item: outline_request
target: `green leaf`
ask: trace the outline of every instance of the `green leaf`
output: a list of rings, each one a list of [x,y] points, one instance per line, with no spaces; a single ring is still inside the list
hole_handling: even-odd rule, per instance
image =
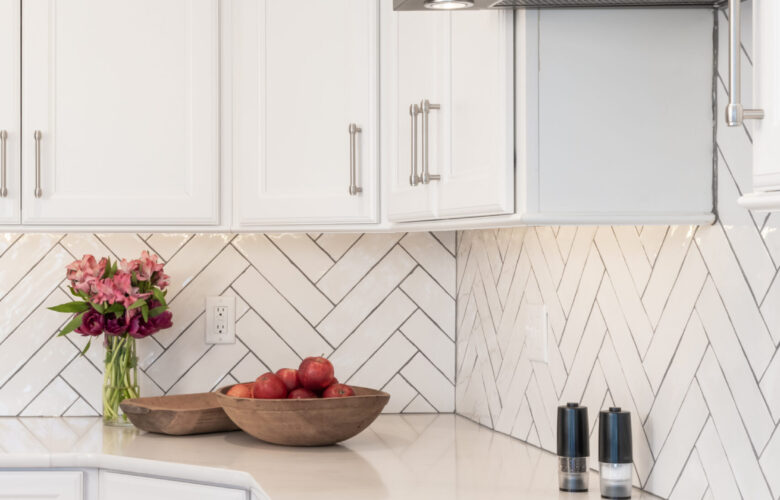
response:
[[[86,311],[77,315],[68,323],[65,326],[57,336],[62,336],[66,335],[70,333],[81,326],[83,321],[83,317],[86,313]]]
[[[143,306],[147,304],[146,303],[145,299],[139,299],[127,308],[128,310],[132,310]]]
[[[90,339],[83,350],[81,351],[81,355],[84,356],[89,349],[91,345],[92,339]]]
[[[144,322],[147,322],[149,318],[149,310],[148,306],[144,301],[144,303],[141,307],[141,311]]]
[[[108,314],[112,313],[116,315],[117,316],[121,315],[124,311],[124,306],[120,303],[114,303],[107,308],[105,309],[105,313],[103,314]]]
[[[90,309],[90,304],[85,302],[77,301],[67,303],[51,307],[47,309],[57,312],[68,313],[78,313],[86,311]]]
[[[91,303],[92,306],[98,313],[103,314],[105,313],[105,305],[97,303]]]
[[[165,298],[165,293],[160,290],[160,289],[155,287],[152,291],[154,298],[161,303],[162,307],[167,305]]]
[[[160,306],[154,308],[149,311],[149,317],[153,318],[161,314],[167,310],[167,306]]]

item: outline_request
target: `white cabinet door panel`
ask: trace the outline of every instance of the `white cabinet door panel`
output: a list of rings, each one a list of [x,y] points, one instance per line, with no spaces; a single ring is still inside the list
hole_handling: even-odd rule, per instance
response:
[[[177,481],[101,471],[100,473],[99,500],[169,500],[176,499],[199,500],[247,500],[247,492],[242,490]]]
[[[440,160],[436,163],[442,170],[431,169],[433,174],[440,174],[438,218],[463,217],[512,213],[514,209],[514,108],[513,15],[511,11],[476,11],[452,14],[448,45],[451,49],[450,65],[451,85],[443,99],[441,113],[443,122],[449,124],[449,134],[441,133],[445,140]]]
[[[453,13],[409,12],[391,12],[383,22],[387,34],[383,39],[390,53],[385,57],[389,68],[382,78],[390,83],[384,105],[392,121],[387,124],[386,150],[388,216],[391,221],[410,221],[505,214],[514,212],[514,103],[513,17],[511,11],[474,11]],[[423,106],[424,100],[435,106],[429,110],[427,126],[422,114],[417,119],[417,135],[413,133],[410,105]],[[409,185],[415,159],[419,176],[424,177],[426,161],[429,175],[441,178],[431,179],[429,184]],[[416,156],[412,153],[416,139]]]
[[[26,224],[92,224],[96,225],[217,224],[219,213],[219,6],[217,0],[67,0],[24,0],[23,9],[23,219]],[[40,196],[35,196],[37,180],[35,132],[40,130]]]
[[[0,191],[0,224],[18,224],[20,220],[20,165],[19,152],[21,119],[20,114],[21,95],[20,90],[20,0],[0,0],[0,168],[5,168],[6,192]],[[5,158],[2,157],[2,145],[5,141]],[[2,181],[0,172],[0,189]]]
[[[386,128],[384,153],[388,202],[388,218],[392,221],[426,220],[435,218],[435,185],[413,184],[409,181],[415,170],[418,177],[421,173],[421,117],[416,117],[417,135],[414,134],[410,107],[421,103],[422,99],[428,99],[434,104],[445,97],[443,91],[446,85],[445,64],[447,55],[444,49],[447,41],[450,14],[444,13],[408,12],[392,12],[392,1],[385,1],[383,5],[383,60],[384,64],[382,81],[386,83],[384,105],[385,109],[384,118]],[[438,172],[441,167],[442,156],[438,154],[443,137],[443,121],[440,113],[432,111],[429,124],[431,169]],[[412,140],[417,140],[416,156],[412,155]]]
[[[321,224],[372,222],[377,221],[378,203],[378,0],[236,0],[232,5],[235,28],[233,102],[235,210],[238,225]],[[350,123],[362,129],[356,136],[356,184],[363,192],[350,195]]]
[[[780,18],[780,4],[765,0],[753,2],[754,36],[753,58],[754,62],[754,101],[744,101],[745,107],[755,107],[763,109],[765,113],[764,120],[745,121],[746,125],[753,125],[754,163],[753,185],[755,190],[761,192],[780,191],[780,115],[780,61],[780,40],[777,29]],[[744,65],[742,71],[746,78],[750,68]]]
[[[83,500],[84,496],[83,489],[83,473],[78,471],[54,471],[50,472],[38,471],[1,471],[0,476],[0,500]]]

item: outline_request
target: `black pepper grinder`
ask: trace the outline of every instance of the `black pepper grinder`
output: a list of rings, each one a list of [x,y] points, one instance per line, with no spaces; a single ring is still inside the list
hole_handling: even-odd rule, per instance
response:
[[[631,413],[614,407],[606,411],[601,411],[599,421],[599,452],[601,497],[611,499],[630,499],[632,491],[632,444]]]
[[[577,403],[568,403],[564,406],[559,406],[557,413],[557,454],[559,458],[559,490],[569,492],[583,492],[588,491],[588,485],[589,429],[587,407],[581,406]]]

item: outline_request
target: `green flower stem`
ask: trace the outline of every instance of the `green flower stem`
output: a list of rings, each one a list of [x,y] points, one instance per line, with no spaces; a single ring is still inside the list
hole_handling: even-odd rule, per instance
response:
[[[136,340],[126,334],[121,336],[106,335],[106,351],[103,394],[103,407],[104,419],[106,423],[127,424],[127,417],[121,411],[119,404],[126,399],[139,397],[136,346]]]

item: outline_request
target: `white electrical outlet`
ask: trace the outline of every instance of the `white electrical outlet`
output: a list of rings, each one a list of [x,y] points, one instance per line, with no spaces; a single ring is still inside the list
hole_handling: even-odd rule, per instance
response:
[[[529,360],[548,363],[548,324],[546,307],[543,305],[525,305],[520,322],[520,327],[524,329],[526,348]]]
[[[206,344],[230,344],[235,343],[235,311],[236,307],[235,297],[206,297]]]

